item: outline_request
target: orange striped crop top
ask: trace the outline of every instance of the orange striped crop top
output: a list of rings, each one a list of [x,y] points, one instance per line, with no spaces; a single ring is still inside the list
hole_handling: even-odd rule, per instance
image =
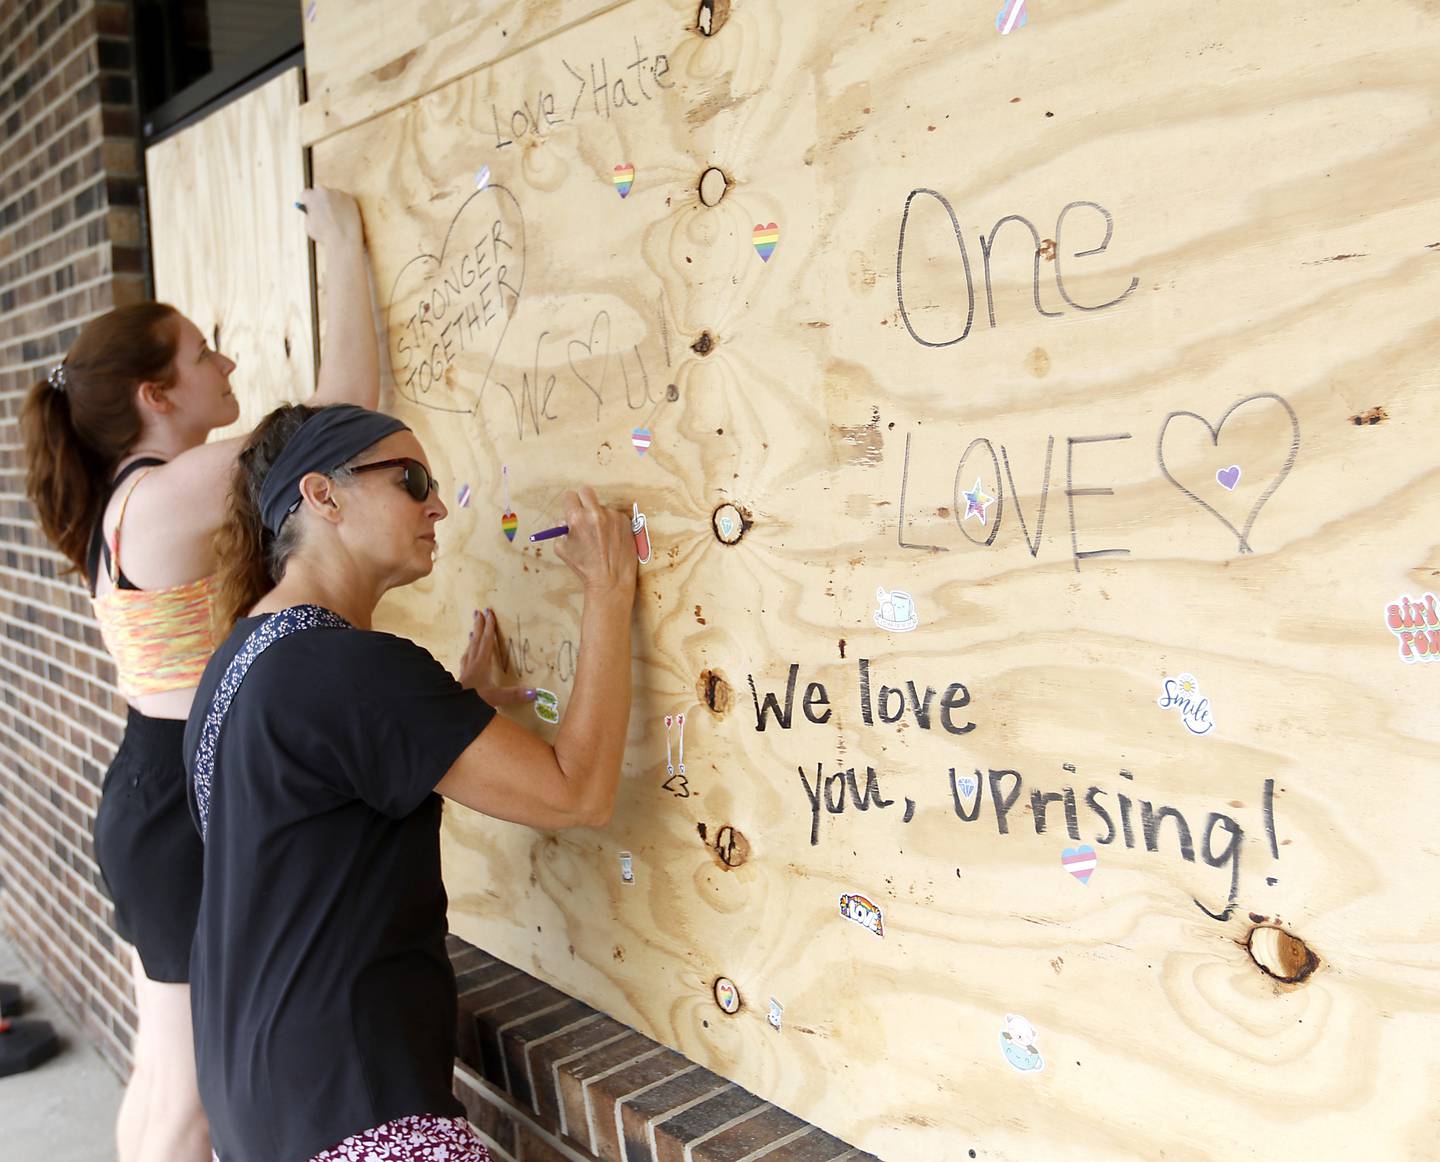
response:
[[[120,567],[120,539],[126,507],[135,488],[152,467],[153,463],[132,467],[143,467],[123,498],[117,516],[113,550],[103,542],[103,531],[97,529],[101,548],[109,558],[108,572],[113,588],[103,596],[91,596],[104,643],[116,663],[118,690],[128,699],[195,687],[218,642],[214,625],[215,578],[211,576],[177,586],[146,590],[136,589],[126,581]]]

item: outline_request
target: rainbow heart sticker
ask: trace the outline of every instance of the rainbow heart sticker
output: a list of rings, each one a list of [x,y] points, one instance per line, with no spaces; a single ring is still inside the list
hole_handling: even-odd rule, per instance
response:
[[[618,194],[623,199],[627,196],[633,185],[635,171],[633,165],[623,164],[614,166],[613,183]]]
[[[652,440],[652,433],[646,426],[632,430],[632,443],[639,454],[643,456],[651,446]]]
[[[776,223],[771,222],[766,225],[755,225],[753,232],[753,243],[756,251],[760,258],[767,263],[775,249],[779,239],[779,228]]]
[[[1062,864],[1067,871],[1083,884],[1087,884],[1098,864],[1098,858],[1092,846],[1087,844],[1076,848],[1067,848],[1062,853]]]
[[[516,514],[512,511],[507,509],[502,515],[501,522],[502,531],[509,542],[513,542],[516,535],[518,524],[518,519]]]

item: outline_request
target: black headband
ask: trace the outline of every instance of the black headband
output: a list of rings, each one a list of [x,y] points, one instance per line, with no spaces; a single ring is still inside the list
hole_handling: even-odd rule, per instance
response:
[[[329,474],[383,438],[409,427],[394,417],[354,405],[343,404],[325,407],[306,419],[273,463],[262,485],[260,499],[261,518],[266,528],[277,535],[294,505],[299,501],[299,482],[309,473]]]

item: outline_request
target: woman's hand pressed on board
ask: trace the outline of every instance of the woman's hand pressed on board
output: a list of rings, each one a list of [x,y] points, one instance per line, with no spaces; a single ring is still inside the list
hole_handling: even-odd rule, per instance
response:
[[[557,556],[574,571],[581,581],[587,594],[622,594],[633,601],[637,572],[635,544],[629,515],[601,505],[593,489],[583,485],[577,492],[568,492],[561,498],[569,533],[556,544]]]
[[[463,687],[474,690],[491,706],[511,705],[534,701],[536,691],[523,685],[499,685],[494,680],[496,663],[500,655],[498,620],[491,609],[475,613],[470,637],[460,662],[460,682]]]
[[[322,247],[343,246],[363,246],[363,228],[358,206],[353,197],[341,191],[321,187],[303,191],[298,200],[305,208],[307,233]]]

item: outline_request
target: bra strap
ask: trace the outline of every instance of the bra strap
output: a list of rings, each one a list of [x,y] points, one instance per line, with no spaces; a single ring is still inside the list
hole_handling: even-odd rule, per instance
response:
[[[121,571],[120,548],[121,530],[127,506],[136,488],[154,466],[145,468],[139,472],[122,499],[119,507],[114,534],[113,548],[109,555],[109,574],[112,586],[118,586]]]

